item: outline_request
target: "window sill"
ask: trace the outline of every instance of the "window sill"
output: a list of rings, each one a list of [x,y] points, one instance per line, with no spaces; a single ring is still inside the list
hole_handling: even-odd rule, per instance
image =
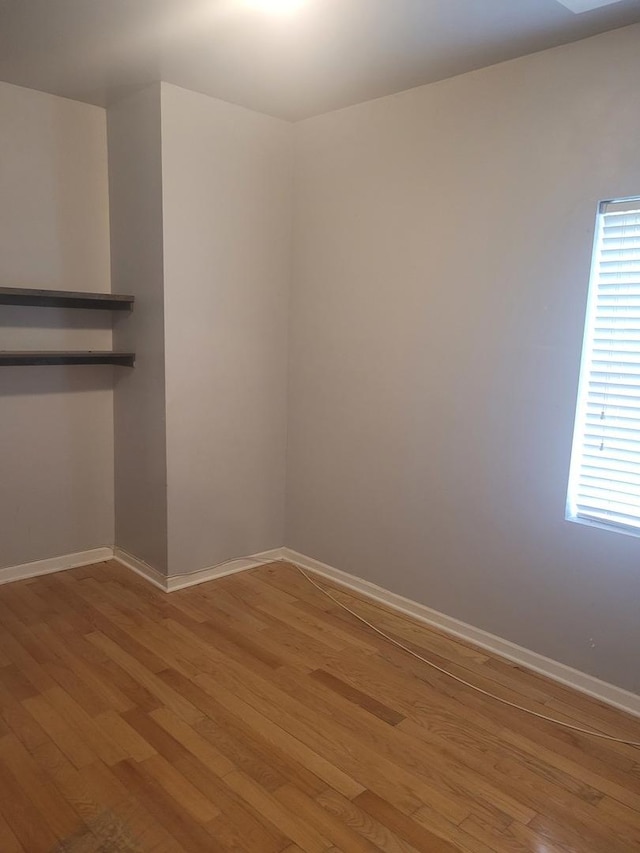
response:
[[[595,527],[610,532],[630,536],[636,538],[640,538],[640,528],[627,527],[592,518],[577,516],[567,513],[564,520],[590,527]]]

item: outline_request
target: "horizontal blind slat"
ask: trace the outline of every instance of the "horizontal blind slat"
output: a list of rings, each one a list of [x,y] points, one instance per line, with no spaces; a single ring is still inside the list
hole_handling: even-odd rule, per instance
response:
[[[628,502],[624,501],[610,500],[589,495],[584,495],[579,505],[581,508],[601,511],[611,513],[618,515],[625,515],[629,517],[640,516],[640,506],[640,500]],[[640,517],[638,521],[640,524]]]
[[[576,514],[578,518],[603,522],[610,525],[633,531],[640,530],[640,520],[638,517],[621,514],[601,512],[596,509],[590,511],[588,507],[579,507]]]
[[[624,488],[616,487],[618,488],[608,487],[606,483],[594,483],[581,481],[581,492],[583,496],[588,496],[604,500],[612,499],[617,502],[635,502],[640,504],[640,490],[635,489],[631,486]]]
[[[612,472],[615,476],[622,475],[631,474],[635,476],[640,474],[640,465],[629,464],[627,460],[618,461],[610,459],[602,459],[589,455],[583,455],[582,462],[583,468],[587,468],[600,472],[601,476],[605,477]]]
[[[580,481],[597,482],[601,483],[604,482],[611,483],[613,487],[619,486],[621,487],[625,486],[634,489],[640,488],[640,474],[635,474],[628,472],[619,472],[607,471],[607,476],[603,477],[600,469],[584,465],[580,477]]]

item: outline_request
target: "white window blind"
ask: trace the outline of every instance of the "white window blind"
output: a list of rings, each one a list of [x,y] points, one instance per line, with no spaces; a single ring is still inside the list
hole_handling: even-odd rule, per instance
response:
[[[601,203],[598,214],[591,275],[567,505],[567,518],[581,519],[640,534],[640,198]]]

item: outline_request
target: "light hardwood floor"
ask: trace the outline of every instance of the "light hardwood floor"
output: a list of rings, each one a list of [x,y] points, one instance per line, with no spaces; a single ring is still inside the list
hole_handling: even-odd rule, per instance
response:
[[[628,853],[640,850],[640,750],[576,735],[501,706],[440,675],[373,634],[327,600],[290,566],[279,563],[167,595],[112,562],[0,587],[0,853],[146,853],[150,851],[247,851],[255,853],[383,850],[387,853],[503,853]],[[624,737],[640,739],[639,721],[335,587],[330,587],[342,600],[417,650],[481,686],[535,709]]]

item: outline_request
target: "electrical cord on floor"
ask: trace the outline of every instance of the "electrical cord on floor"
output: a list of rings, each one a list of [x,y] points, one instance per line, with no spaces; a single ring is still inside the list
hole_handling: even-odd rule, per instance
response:
[[[354,617],[393,645],[399,648],[428,666],[472,690],[502,704],[561,727],[572,731],[599,739],[634,747],[640,747],[640,741],[630,740],[613,736],[587,729],[556,719],[520,705],[498,696],[458,676],[434,663],[386,633],[340,601],[309,576],[307,572],[299,565],[289,560],[283,560],[287,564],[292,566],[315,588],[339,607]],[[249,558],[235,558],[219,564],[211,568],[216,568],[236,562],[253,562],[256,564],[246,568],[257,568],[265,563],[254,561]],[[197,570],[180,574],[172,575],[172,578],[201,574],[204,570]]]
[[[500,703],[556,725],[586,735],[613,742],[635,747],[640,747],[640,742],[616,737],[587,729],[550,717],[500,697],[475,685],[439,666],[389,635],[340,601],[309,576],[301,566],[287,560],[289,564],[295,567],[308,582],[342,609],[350,614],[386,640],[428,666],[473,690]]]

